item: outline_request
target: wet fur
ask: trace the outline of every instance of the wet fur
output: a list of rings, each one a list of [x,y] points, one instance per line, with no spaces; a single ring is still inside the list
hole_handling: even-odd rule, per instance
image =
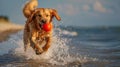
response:
[[[24,15],[27,19],[24,30],[23,41],[24,39],[24,50],[26,51],[29,46],[30,46],[35,50],[36,54],[40,54],[46,51],[47,51],[51,44],[52,35],[52,31],[47,32],[42,29],[42,26],[43,22],[46,23],[51,23],[52,25],[52,21],[53,17],[57,17],[56,18],[59,22],[61,19],[56,10],[55,9],[45,8],[34,8],[37,7],[38,3],[37,0],[32,0],[27,3],[25,5],[23,9],[23,13]],[[45,42],[45,44],[42,48],[42,43]]]

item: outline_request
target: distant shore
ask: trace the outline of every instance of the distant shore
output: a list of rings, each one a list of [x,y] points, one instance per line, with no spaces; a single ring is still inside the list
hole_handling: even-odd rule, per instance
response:
[[[6,41],[9,37],[10,35],[16,33],[21,30],[23,30],[24,26],[19,24],[17,24],[10,22],[1,22],[0,20],[0,36],[1,34],[0,38],[0,42]]]

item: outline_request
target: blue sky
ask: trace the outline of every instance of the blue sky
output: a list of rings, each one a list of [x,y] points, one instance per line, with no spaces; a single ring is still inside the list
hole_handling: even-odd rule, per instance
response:
[[[65,25],[69,25],[86,26],[120,26],[120,0],[38,0],[39,2],[39,6],[37,7],[41,8],[39,7],[50,8],[55,8],[58,12],[62,19],[63,24],[62,22],[61,24]],[[0,15],[5,15],[9,17],[11,21],[15,23],[24,24],[26,19],[23,15],[22,13],[22,9],[25,2],[29,0],[0,0]],[[56,22],[55,20],[54,23]]]

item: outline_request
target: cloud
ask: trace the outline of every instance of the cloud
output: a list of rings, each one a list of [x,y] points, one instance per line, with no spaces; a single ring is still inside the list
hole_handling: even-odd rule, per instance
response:
[[[86,11],[90,10],[90,7],[88,5],[84,5],[83,8],[84,11]]]
[[[107,9],[98,1],[96,1],[93,6],[93,9],[96,11],[105,13],[103,12],[107,12]]]
[[[59,12],[63,13],[63,14],[68,16],[77,15],[83,16],[84,14],[84,16],[87,15],[98,16],[102,14],[113,14],[114,10],[108,6],[111,6],[111,2],[106,1],[102,0],[67,0],[67,2],[57,4],[56,8]]]
[[[77,4],[83,5],[82,9],[85,11],[92,10],[97,12],[101,12],[101,13],[110,12],[112,10],[108,8],[106,8],[106,5],[110,4],[110,2],[109,1],[105,1],[105,0],[70,0],[71,2],[75,4],[76,3]],[[105,3],[108,3],[108,4],[105,4]],[[103,5],[104,4],[104,5]]]
[[[58,10],[67,15],[75,15],[79,13],[80,11],[78,10],[80,9],[76,7],[72,4],[61,4],[60,6],[60,3],[57,7]]]

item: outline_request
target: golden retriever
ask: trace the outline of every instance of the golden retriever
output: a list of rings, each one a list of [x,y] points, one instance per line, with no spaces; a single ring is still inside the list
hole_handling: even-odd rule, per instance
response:
[[[61,19],[56,10],[55,9],[45,8],[36,8],[38,4],[38,1],[36,0],[32,0],[27,3],[25,5],[23,9],[23,13],[24,15],[27,19],[24,30],[23,38],[24,46],[24,48],[25,52],[30,45],[35,51],[38,56],[40,54],[47,51],[50,46],[52,37],[52,30],[48,32],[47,32],[42,29],[42,25],[45,23],[51,23],[52,25],[52,19],[55,17],[59,22]]]

